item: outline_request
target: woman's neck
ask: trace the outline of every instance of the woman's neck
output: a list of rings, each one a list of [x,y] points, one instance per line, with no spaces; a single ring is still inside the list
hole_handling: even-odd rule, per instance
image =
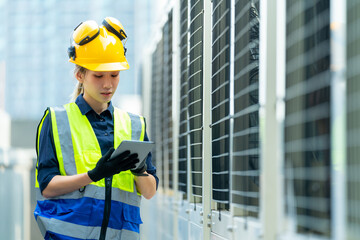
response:
[[[109,104],[110,103],[103,103],[97,102],[97,101],[90,98],[89,100],[84,94],[84,99],[95,112],[100,115],[100,114],[108,108]]]

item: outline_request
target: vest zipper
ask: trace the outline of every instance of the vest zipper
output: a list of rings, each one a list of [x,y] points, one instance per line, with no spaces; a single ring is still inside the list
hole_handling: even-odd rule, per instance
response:
[[[108,177],[110,178],[105,178],[105,195],[104,212],[103,219],[102,223],[100,236],[99,240],[105,240],[106,236],[106,231],[108,226],[110,214],[111,206],[111,193],[112,187],[111,189],[112,183],[112,177]]]

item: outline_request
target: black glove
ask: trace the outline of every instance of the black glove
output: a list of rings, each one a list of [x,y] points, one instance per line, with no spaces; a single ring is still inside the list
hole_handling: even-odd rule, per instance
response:
[[[132,174],[136,176],[148,176],[148,174],[144,174],[144,173],[147,169],[147,167],[146,160],[144,161],[135,169],[131,169]]]
[[[89,176],[92,181],[96,182],[106,177],[110,177],[121,172],[121,171],[125,171],[135,167],[135,164],[139,161],[137,157],[137,154],[131,154],[130,156],[130,151],[126,151],[117,156],[113,158],[111,158],[111,154],[114,152],[114,148],[111,148],[105,155],[101,157],[97,163],[95,168],[87,172]]]

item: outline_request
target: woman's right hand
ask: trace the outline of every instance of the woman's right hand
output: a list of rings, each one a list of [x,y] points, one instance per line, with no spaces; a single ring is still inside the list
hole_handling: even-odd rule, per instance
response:
[[[105,155],[101,157],[97,163],[95,168],[89,171],[88,170],[88,175],[92,181],[96,182],[106,177],[110,177],[121,172],[121,171],[125,171],[131,169],[135,167],[135,164],[139,162],[138,155],[136,154],[130,154],[130,151],[126,151],[113,158],[111,158],[112,153],[114,152],[114,148],[111,148]]]

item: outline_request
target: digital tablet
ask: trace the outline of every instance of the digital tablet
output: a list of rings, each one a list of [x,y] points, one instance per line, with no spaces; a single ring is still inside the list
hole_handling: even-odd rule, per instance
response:
[[[154,142],[150,141],[143,141],[129,140],[125,140],[121,142],[121,143],[113,153],[112,152],[111,158],[112,158],[126,151],[130,151],[130,155],[131,154],[137,153],[139,161],[140,162],[136,163],[136,167],[132,169],[136,169],[142,162],[146,160],[147,156],[151,151],[154,145]]]

